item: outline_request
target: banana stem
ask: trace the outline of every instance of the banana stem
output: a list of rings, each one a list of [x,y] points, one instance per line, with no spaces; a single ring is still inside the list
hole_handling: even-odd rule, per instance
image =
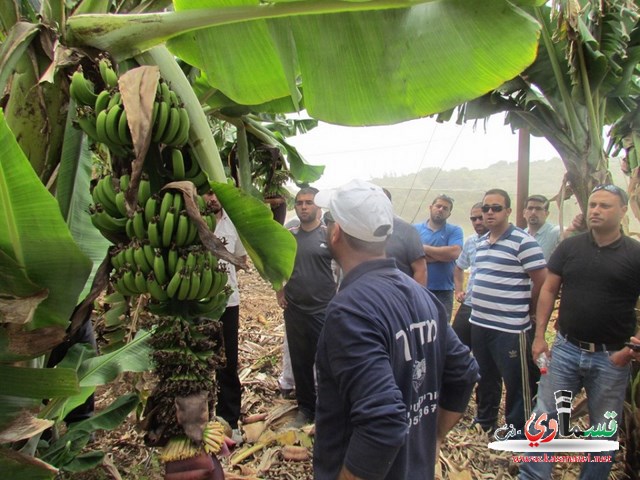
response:
[[[187,77],[177,63],[174,56],[163,46],[157,46],[135,57],[141,64],[150,65],[157,65],[163,78],[171,84],[171,88],[176,92],[181,99],[188,113],[191,125],[189,136],[189,144],[201,168],[207,175],[210,180],[223,183],[227,181],[223,166],[215,140],[207,119],[195,93]]]

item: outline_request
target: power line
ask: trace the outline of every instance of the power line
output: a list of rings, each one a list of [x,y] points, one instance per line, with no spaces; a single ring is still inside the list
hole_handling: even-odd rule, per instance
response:
[[[459,130],[457,135],[452,145],[443,160],[436,174],[429,185],[426,189],[422,199],[419,203],[418,208],[411,221],[413,223],[433,185],[442,171],[444,167],[455,147],[463,131],[466,124],[463,124]],[[430,144],[435,134],[435,128],[434,128],[426,149],[417,171],[414,175],[409,191],[405,197],[400,215],[402,215],[405,206],[410,194],[414,191],[418,173],[421,170],[422,164],[425,158]]]
[[[432,131],[419,164],[414,176],[408,192],[404,199],[404,201],[400,210],[400,217],[404,210],[407,201],[414,187],[418,172],[422,169],[422,166],[430,147],[432,141],[435,135],[435,132],[439,125],[436,123]]]

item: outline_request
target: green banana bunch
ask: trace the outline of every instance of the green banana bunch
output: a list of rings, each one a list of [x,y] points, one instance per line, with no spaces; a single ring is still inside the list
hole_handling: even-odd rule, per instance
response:
[[[112,94],[109,90],[103,90],[97,96],[94,106],[94,110],[96,117],[96,139],[110,147],[115,146],[122,150],[128,151],[132,144],[131,133],[128,125],[127,116],[120,92],[116,91]]]
[[[126,218],[118,218],[111,215],[107,212],[102,204],[99,203],[94,205],[89,205],[89,210],[90,218],[94,226],[100,231],[103,236],[113,243],[119,243],[123,238],[126,232]]]
[[[114,69],[112,64],[110,60],[101,54],[97,59],[100,75],[105,85],[109,89],[114,89],[118,87],[118,76]]]
[[[182,147],[187,143],[189,134],[190,122],[187,111],[179,101],[176,93],[171,90],[166,82],[161,79],[158,85],[158,89],[152,113],[152,142],[159,143],[173,147]]]
[[[81,68],[78,68],[73,74],[70,81],[69,90],[70,96],[75,100],[78,105],[85,106],[94,106],[97,96],[95,92],[95,84],[86,78]]]
[[[118,207],[116,199],[118,193],[119,193],[115,186],[111,175],[105,175],[99,179],[92,189],[91,193],[94,204],[102,206],[106,213],[115,218],[121,218],[125,216]]]
[[[160,169],[169,181],[180,181],[184,180],[192,182],[198,190],[209,189],[208,178],[197,162],[188,152],[186,156],[181,148],[165,148],[162,152],[162,164]]]

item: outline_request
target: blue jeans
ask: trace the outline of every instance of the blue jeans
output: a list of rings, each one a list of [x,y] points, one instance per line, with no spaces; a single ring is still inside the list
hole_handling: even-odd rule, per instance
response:
[[[610,352],[588,352],[569,342],[558,333],[552,349],[552,358],[547,375],[541,377],[535,410],[535,414],[550,413],[556,414],[554,392],[558,390],[570,390],[574,397],[584,387],[587,397],[590,422],[594,425],[608,422],[604,415],[608,410],[617,412],[616,421],[621,422],[625,394],[629,379],[630,366],[619,367],[611,363],[609,358]],[[524,480],[546,480],[551,478],[554,463],[521,463],[519,479]],[[579,480],[606,480],[613,463],[584,463]],[[598,455],[610,455],[613,459],[616,452],[602,452]]]
[[[452,314],[453,304],[454,290],[430,290],[436,297],[444,306],[447,313],[447,318],[450,322]]]

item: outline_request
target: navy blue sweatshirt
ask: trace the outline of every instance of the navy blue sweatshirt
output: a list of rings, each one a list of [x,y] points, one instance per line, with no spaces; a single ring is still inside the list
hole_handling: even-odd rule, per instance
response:
[[[430,479],[434,477],[437,418],[438,405],[450,411],[463,412],[467,405],[474,385],[478,378],[478,367],[467,347],[463,345],[448,324],[445,310],[430,292],[397,269],[392,258],[361,263],[346,275],[339,291],[327,308],[325,325],[320,337],[316,356],[318,389],[314,454],[314,477],[318,480],[335,480],[344,463],[353,474],[366,479]]]

